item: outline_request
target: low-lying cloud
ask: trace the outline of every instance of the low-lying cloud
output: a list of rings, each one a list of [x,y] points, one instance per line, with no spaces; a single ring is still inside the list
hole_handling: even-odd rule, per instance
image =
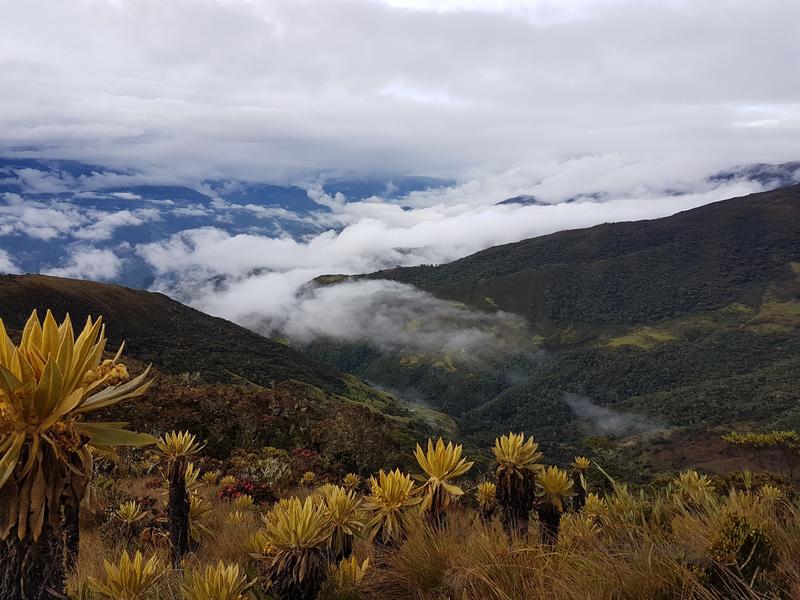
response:
[[[9,236],[25,236],[58,246],[60,257],[40,267],[42,272],[64,276],[114,281],[134,259],[156,277],[151,287],[205,311],[250,326],[264,327],[304,344],[315,336],[350,341],[354,332],[378,346],[444,353],[451,347],[480,347],[485,316],[459,308],[460,323],[481,323],[479,328],[456,329],[449,342],[432,333],[434,325],[448,320],[434,317],[420,335],[407,336],[400,317],[410,318],[422,306],[442,316],[446,308],[402,289],[357,284],[311,292],[302,286],[319,275],[368,273],[388,267],[447,263],[488,247],[571,228],[590,226],[605,222],[656,218],[718,200],[762,190],[760,183],[744,179],[712,180],[679,161],[627,162],[617,155],[599,155],[559,162],[534,163],[471,179],[446,187],[413,192],[398,198],[372,197],[354,202],[339,193],[325,191],[319,182],[307,182],[307,196],[321,206],[319,210],[296,212],[274,206],[226,201],[205,183],[196,188],[212,197],[202,204],[148,198],[145,192],[103,192],[98,182],[103,173],[76,177],[63,172],[56,178],[33,174],[34,169],[25,169],[26,193],[5,193],[0,201],[0,243]],[[151,242],[130,243],[124,232],[176,217],[196,219],[201,226],[182,230]],[[229,225],[242,210],[254,214],[276,233],[267,234],[257,228],[234,230]],[[389,314],[391,325],[384,331],[374,323],[372,306],[383,306],[392,294],[396,295]],[[315,316],[334,312],[319,309],[336,299],[341,302],[338,320],[350,324],[343,328],[324,323]],[[519,195],[536,196],[536,204],[497,204],[502,200]],[[70,190],[50,200],[30,198],[32,190],[55,192]],[[280,222],[300,223],[305,233],[289,234],[282,230]],[[18,270],[18,258],[6,251],[7,270]],[[104,199],[114,200],[113,208],[101,210]],[[497,350],[498,344],[488,341],[484,347]],[[20,168],[8,175],[19,178]]]
[[[339,342],[366,342],[385,351],[465,363],[479,364],[521,350],[521,341],[525,339],[526,322],[518,316],[502,312],[488,313],[472,310],[457,304],[440,300],[412,286],[386,280],[362,280],[322,286],[304,286],[283,313],[267,315],[255,314],[245,320],[254,328],[267,332],[278,332],[301,344],[317,340]]]
[[[564,394],[564,401],[578,418],[584,420],[595,431],[602,434],[622,435],[648,432],[663,429],[664,426],[636,414],[617,411],[605,406],[597,405],[588,398],[574,394]]]
[[[385,336],[377,332],[368,306],[384,303],[388,287],[360,284],[320,290],[309,295],[300,288],[317,276],[328,274],[360,274],[397,266],[445,263],[491,246],[571,228],[589,226],[605,222],[653,218],[761,189],[757,182],[735,181],[713,187],[703,183],[681,195],[667,195],[651,191],[635,197],[609,193],[604,200],[566,202],[540,205],[497,205],[486,200],[485,191],[466,184],[438,191],[441,201],[435,203],[436,191],[412,194],[396,203],[376,198],[350,203],[314,188],[308,194],[333,210],[310,216],[332,227],[318,234],[298,238],[229,233],[220,227],[207,227],[183,231],[164,240],[136,246],[135,253],[151,267],[157,277],[153,287],[206,311],[243,324],[268,323],[270,328],[305,342],[316,333],[331,338],[350,339],[353,331],[376,334],[376,345],[385,344]],[[315,317],[315,310],[335,298],[342,304],[335,313],[348,327],[320,323]],[[412,300],[411,294],[392,287],[399,299]],[[500,191],[505,194],[517,189],[509,185]],[[417,306],[421,298],[414,297],[409,306]],[[414,208],[405,207],[406,201],[418,203]],[[402,313],[395,305],[395,319]],[[308,319],[311,325],[302,325],[302,319]],[[410,320],[413,309],[406,311]]]
[[[113,251],[86,247],[74,248],[64,265],[43,270],[43,274],[62,277],[103,281],[110,281],[118,277],[122,268],[122,261]]]

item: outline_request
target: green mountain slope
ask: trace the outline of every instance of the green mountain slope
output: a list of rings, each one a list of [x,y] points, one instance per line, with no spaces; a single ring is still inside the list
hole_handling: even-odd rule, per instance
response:
[[[288,347],[222,319],[212,317],[158,294],[107,284],[35,275],[0,276],[0,317],[13,335],[21,330],[32,309],[53,311],[59,320],[69,311],[74,323],[81,325],[88,315],[102,315],[107,323],[110,351],[126,340],[125,358],[135,373],[151,362],[157,370],[155,387],[142,400],[115,408],[108,418],[130,421],[137,428],[158,433],[174,428],[189,429],[206,439],[210,453],[223,457],[235,447],[256,448],[267,445],[310,448],[333,458],[346,468],[367,472],[391,462],[392,455],[413,445],[413,441],[442,430],[454,434],[452,420],[432,409],[422,413],[394,397],[320,363]]]
[[[163,295],[114,285],[36,275],[14,276],[0,276],[0,315],[8,327],[21,328],[33,308],[43,311],[50,307],[59,319],[68,311],[74,322],[82,323],[88,315],[103,315],[109,323],[109,344],[114,345],[126,340],[128,354],[144,362],[152,362],[164,371],[173,373],[198,372],[211,381],[229,381],[233,378],[240,377],[261,385],[288,379],[297,379],[334,393],[345,394],[348,386],[343,376],[332,369],[308,359],[296,351],[230,322],[201,313]]]
[[[611,224],[554,234],[492,248],[446,265],[391,269],[366,276],[412,284],[439,297],[486,311],[506,310],[526,317],[530,327],[530,346],[511,357],[500,357],[486,370],[456,364],[447,370],[431,361],[377,351],[362,344],[341,345],[318,343],[307,350],[325,362],[401,392],[423,395],[429,402],[455,416],[465,431],[484,444],[498,432],[524,429],[537,435],[549,451],[568,456],[593,436],[611,436],[625,446],[640,443],[633,457],[644,455],[643,439],[660,438],[665,445],[677,435],[717,437],[729,428],[800,427],[800,249],[800,185],[711,204],[658,220]]]
[[[390,279],[411,284],[439,296],[489,310],[498,308],[523,315],[535,326],[548,329],[575,323],[610,325],[651,323],[683,315],[718,309],[734,302],[757,305],[768,285],[794,277],[789,263],[800,260],[800,185],[711,204],[657,220],[607,224],[585,229],[567,231],[491,248],[446,265],[394,269],[371,274],[371,278]]]

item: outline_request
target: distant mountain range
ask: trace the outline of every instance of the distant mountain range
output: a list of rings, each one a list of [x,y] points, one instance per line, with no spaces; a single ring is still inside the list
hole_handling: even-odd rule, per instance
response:
[[[710,177],[709,181],[728,181],[738,179],[746,179],[759,182],[770,190],[800,183],[800,161],[780,164],[772,164],[760,163],[737,167],[722,171]]]
[[[0,158],[0,249],[12,257],[19,271],[34,273],[61,265],[67,261],[70,248],[111,249],[125,261],[126,268],[110,281],[138,287],[148,287],[154,278],[151,269],[133,250],[136,245],[163,240],[181,231],[214,226],[231,234],[246,233],[273,237],[306,235],[337,227],[325,218],[331,208],[312,200],[305,188],[275,185],[235,180],[207,180],[191,186],[159,183],[134,171],[117,170],[71,161]],[[333,195],[343,192],[351,202],[376,195],[389,199],[397,198],[414,191],[450,185],[453,181],[426,177],[353,178],[321,178],[322,191]]]
[[[300,187],[215,179],[181,185],[172,180],[145,177],[133,170],[107,168],[73,161],[15,158],[0,158],[0,270],[34,273],[44,272],[97,279],[143,288],[153,285],[155,271],[138,250],[144,244],[163,241],[176,234],[201,228],[216,228],[230,235],[249,234],[262,236],[302,238],[344,226],[332,216],[330,207],[314,200],[318,191],[335,196],[341,192],[349,203],[375,196],[391,202],[399,201],[413,191],[441,188],[456,183],[451,180],[417,176],[402,176],[366,178],[357,176],[320,176],[321,187],[312,194]],[[780,165],[751,165],[728,170],[711,176],[708,181],[717,183],[738,179],[753,180],[767,187],[786,185],[800,178],[800,162]],[[71,266],[76,254],[85,251],[104,252],[116,268],[89,267],[79,265]],[[500,202],[504,205],[548,204],[533,195],[520,195]],[[600,190],[570,198],[565,202],[602,201],[606,194]]]
[[[738,180],[744,180],[757,182],[767,190],[780,188],[800,183],[800,161],[776,164],[759,163],[735,167],[718,172],[706,178],[707,183],[716,184]],[[542,200],[532,195],[518,195],[499,202],[496,205],[531,205],[546,206],[551,203]],[[604,195],[601,190],[595,193],[583,194],[564,200],[567,203],[591,200],[602,200]],[[676,195],[681,193],[675,190],[665,190],[665,195]]]

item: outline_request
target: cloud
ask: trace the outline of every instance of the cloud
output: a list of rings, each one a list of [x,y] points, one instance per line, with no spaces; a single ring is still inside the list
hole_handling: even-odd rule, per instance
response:
[[[156,209],[149,208],[131,211],[127,210],[112,212],[93,211],[94,221],[91,225],[72,232],[74,239],[97,242],[111,239],[118,228],[128,226],[138,226],[148,222],[161,220],[161,213]]]
[[[44,274],[61,277],[106,281],[113,280],[118,277],[123,266],[122,261],[112,250],[87,247],[78,247],[73,249],[64,266],[48,268],[43,270]]]
[[[233,234],[215,226],[186,230],[157,242],[137,245],[134,252],[152,268],[157,277],[153,287],[208,312],[256,328],[276,330],[304,344],[314,335],[352,342],[352,335],[375,335],[374,344],[385,347],[392,336],[383,334],[372,320],[378,306],[390,313],[392,323],[417,312],[416,307],[438,310],[406,290],[382,285],[351,284],[309,292],[302,286],[322,274],[359,274],[396,266],[446,263],[487,247],[566,229],[613,221],[653,218],[761,189],[758,183],[735,181],[712,187],[703,181],[694,185],[699,191],[677,196],[646,190],[644,197],[618,197],[604,192],[605,200],[522,206],[493,204],[501,198],[485,199],[482,186],[470,183],[427,194],[416,209],[402,206],[406,198],[392,204],[376,199],[350,203],[312,187],[308,194],[333,210],[315,216],[320,223],[329,222],[334,228],[302,238],[269,237],[253,234]],[[512,173],[503,184],[505,193],[516,188],[519,180]],[[394,294],[405,309],[386,300]],[[323,323],[327,317],[347,326]],[[575,192],[582,189],[583,182],[575,180]],[[341,303],[341,309],[333,310],[334,298]],[[398,325],[396,339],[405,340]],[[437,192],[443,199],[436,204]]]
[[[5,193],[0,208],[0,235],[23,234],[33,238],[48,241],[65,234],[84,223],[86,219],[80,213],[79,209],[69,204],[57,202],[41,202],[28,199],[14,193]]]
[[[340,204],[331,216],[317,215],[319,221],[340,226],[298,241],[290,237],[272,238],[249,234],[233,235],[220,228],[208,227],[183,231],[163,241],[138,246],[137,251],[160,275],[195,273],[199,278],[226,275],[233,279],[260,271],[272,273],[300,270],[312,276],[328,273],[361,273],[399,265],[448,262],[487,247],[570,228],[589,226],[605,222],[659,217],[714,201],[759,190],[760,186],[751,182],[732,182],[705,191],[677,196],[658,195],[642,198],[613,198],[601,202],[589,201],[538,206],[494,205],[475,206],[473,200],[477,197],[469,185],[441,192],[451,200],[416,209],[406,209],[399,205],[374,200]],[[452,201],[459,194],[460,202]]]
[[[68,238],[90,242],[98,242],[111,239],[118,228],[129,226],[137,226],[162,219],[162,213],[157,208],[145,208],[132,210],[110,211],[88,207],[83,207],[66,199],[50,200],[35,200],[24,194],[4,193],[0,202],[0,236],[15,234],[22,235],[47,242],[60,238]],[[78,193],[81,197],[85,197],[83,193]]]
[[[69,174],[47,172],[31,168],[21,168],[15,170],[16,177],[24,192],[31,193],[59,193],[68,191],[74,182]]]
[[[130,192],[115,192],[111,194],[111,195],[117,198],[125,200],[141,200],[143,196]]]
[[[248,323],[250,327],[266,333],[278,332],[301,344],[317,340],[354,343],[368,343],[385,351],[450,360],[455,362],[477,364],[521,350],[526,325],[522,317],[502,312],[484,313],[438,299],[411,286],[388,281],[351,281],[331,286],[303,286],[291,300],[267,313],[262,305],[254,304],[251,299],[259,295],[223,294],[216,299],[220,304],[240,304],[240,310],[246,311],[248,302],[255,310],[250,314],[242,313],[240,320]]]
[[[573,394],[565,394],[564,399],[577,418],[586,420],[598,433],[621,435],[646,432],[664,428],[663,426],[635,414],[616,411],[608,407],[597,405],[588,398]]]
[[[16,274],[21,273],[19,269],[14,263],[11,256],[6,250],[0,249],[0,273],[5,274]]]
[[[800,50],[795,24],[800,20],[800,5],[792,0],[691,2],[687,0],[476,1],[392,0],[263,1],[223,0],[172,1],[94,0],[67,4],[51,0],[10,3],[4,11],[4,43],[0,48],[0,150],[29,152],[139,170],[148,177],[176,181],[234,178],[263,181],[294,180],[322,170],[436,174],[465,181],[483,173],[589,155],[618,154],[630,162],[677,157],[711,169],[737,163],[794,160],[800,128],[800,79],[786,76]],[[125,185],[135,185],[134,176],[97,174]]]

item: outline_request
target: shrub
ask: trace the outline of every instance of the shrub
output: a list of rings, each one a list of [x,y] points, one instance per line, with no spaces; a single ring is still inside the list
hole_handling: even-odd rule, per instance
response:
[[[96,593],[111,600],[139,600],[153,585],[164,569],[155,555],[145,562],[141,553],[137,551],[132,560],[125,550],[116,565],[104,560],[105,577],[104,581],[90,580],[90,585]]]
[[[429,438],[426,453],[417,443],[415,455],[419,465],[428,477],[419,477],[424,483],[421,490],[423,497],[421,507],[435,523],[442,524],[445,514],[453,499],[463,495],[463,490],[451,482],[468,471],[474,464],[462,458],[462,445],[454,445],[450,441],[446,446],[440,437],[435,445]]]
[[[324,507],[309,497],[303,502],[296,498],[292,498],[276,505],[266,520],[266,537],[271,547],[270,555],[266,558],[267,564],[267,576],[272,592],[281,599],[292,600],[314,600],[325,577],[327,566],[327,550],[332,532],[332,527],[325,514]]]
[[[370,478],[371,495],[365,499],[364,507],[371,513],[371,518],[367,524],[367,531],[369,539],[379,541],[385,544],[390,544],[402,540],[419,513],[419,505],[423,499],[414,494],[412,478],[396,469],[387,473],[381,470],[377,478]]]

